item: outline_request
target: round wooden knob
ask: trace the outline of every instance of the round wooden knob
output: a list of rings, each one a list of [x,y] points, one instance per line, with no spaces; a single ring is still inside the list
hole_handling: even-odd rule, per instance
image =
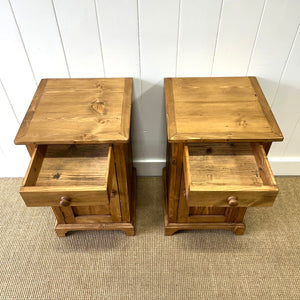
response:
[[[116,191],[112,189],[111,192],[110,197],[113,198],[116,196]]]
[[[69,206],[71,202],[71,198],[64,196],[62,196],[60,201],[60,205],[65,207]]]
[[[231,206],[237,206],[238,204],[238,202],[237,197],[233,196],[229,196],[227,199],[227,201],[230,207]]]

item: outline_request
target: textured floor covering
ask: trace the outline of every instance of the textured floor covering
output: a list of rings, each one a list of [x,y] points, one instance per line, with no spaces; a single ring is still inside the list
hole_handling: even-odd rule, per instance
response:
[[[58,238],[55,234],[53,228],[55,220],[50,208],[26,208],[18,193],[21,179],[0,179],[0,299],[300,299],[300,177],[281,177],[276,179],[281,190],[273,208],[249,208],[245,218],[247,227],[244,236],[237,236],[228,231],[190,231],[180,232],[170,237],[164,237],[163,220],[163,195],[161,178],[138,178],[137,187],[137,236],[127,237],[124,233],[116,231],[105,231],[75,232],[64,238]]]

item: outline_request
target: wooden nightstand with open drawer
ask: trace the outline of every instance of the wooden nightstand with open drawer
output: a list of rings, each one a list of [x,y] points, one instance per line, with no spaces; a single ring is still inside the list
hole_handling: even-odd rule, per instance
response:
[[[64,236],[68,231],[79,230],[107,230],[116,229],[124,231],[128,235],[134,235],[135,209],[135,191],[136,171],[132,167],[130,133],[130,125],[132,78],[102,79],[43,79],[40,84],[20,128],[15,140],[15,144],[25,144],[31,155],[31,160],[20,191],[22,197],[27,206],[51,206],[58,222],[55,227],[57,235]]]
[[[259,206],[272,206],[278,192],[278,188],[267,158],[267,154],[273,141],[282,141],[283,137],[269,106],[255,77],[223,77],[218,78],[165,78],[165,95],[168,137],[167,166],[163,171],[165,190],[165,235],[171,235],[178,230],[189,229],[226,229],[231,230],[238,234],[243,234],[245,228],[244,215],[248,207]]]

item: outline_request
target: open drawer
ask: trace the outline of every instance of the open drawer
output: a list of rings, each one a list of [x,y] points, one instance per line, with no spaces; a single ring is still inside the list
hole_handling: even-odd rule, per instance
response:
[[[27,206],[76,206],[99,205],[108,205],[110,197],[114,196],[116,191],[111,190],[112,186],[111,182],[115,172],[112,147],[108,145],[39,145],[35,149],[21,188],[20,193]]]
[[[183,168],[185,187],[184,193],[189,207],[240,207],[263,206],[272,206],[278,192],[277,186],[264,150],[263,146],[257,143],[202,143],[200,144],[190,144],[184,146]]]

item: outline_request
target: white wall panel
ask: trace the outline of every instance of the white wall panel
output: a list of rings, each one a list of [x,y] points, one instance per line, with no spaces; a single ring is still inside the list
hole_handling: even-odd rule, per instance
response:
[[[38,82],[43,78],[69,77],[61,41],[57,25],[55,14],[51,0],[11,0],[12,7],[15,14],[30,61],[37,81]]]
[[[246,75],[251,54],[257,31],[260,21],[264,4],[264,0],[245,0],[241,1],[231,0],[224,0],[220,23],[215,55],[212,73],[213,76],[241,76]]]
[[[140,43],[141,63],[142,95],[142,109],[143,127],[145,139],[145,147],[144,149],[145,157],[155,159],[165,158],[166,146],[166,125],[163,92],[163,77],[175,76],[178,29],[179,1],[170,0],[162,1],[157,0],[153,1],[141,0],[139,3]]]
[[[210,76],[213,62],[220,15],[221,12],[222,0],[181,0],[181,7],[179,27],[178,50],[177,70],[176,75],[179,77]]]
[[[273,105],[273,111],[285,138],[283,143],[274,143],[271,150],[270,155],[275,156],[291,155],[294,156],[298,153],[299,158],[300,156],[300,145],[299,124],[298,120],[300,119],[300,28],[298,27],[297,35],[294,41],[292,49],[282,76],[278,90]],[[298,121],[298,128],[294,128],[297,126]],[[285,154],[285,149],[287,150]]]
[[[99,20],[99,25],[103,51],[103,55],[105,63],[106,77],[139,77],[139,55],[138,32],[137,2],[129,0],[97,0],[97,12]]]
[[[132,137],[133,155],[136,159],[140,159],[144,157],[143,150],[143,135],[141,113],[141,92],[140,69],[140,65],[138,16],[138,5],[137,1],[125,0],[97,0],[96,2],[98,21],[102,45],[103,57],[105,64],[105,71],[106,77],[133,77],[133,94],[132,105],[133,109],[132,116]]]
[[[1,148],[0,159],[1,163],[0,172],[0,177],[19,176],[24,176],[30,159],[29,155],[26,150],[25,146],[16,146],[13,142],[18,130],[19,125],[7,98],[1,82],[0,83],[0,103],[1,107],[0,112],[0,127],[1,129],[0,134]]]
[[[36,88],[36,84],[22,42],[15,20],[8,1],[1,0],[0,3],[0,77],[11,102],[18,119],[21,122],[29,105]],[[0,105],[0,110],[3,108]]]
[[[285,150],[285,157],[292,158],[296,157],[300,160],[299,150],[300,148],[300,114],[299,103],[297,109],[298,115],[298,119],[296,125],[291,135]],[[300,99],[298,95],[298,100]]]
[[[94,0],[55,0],[54,5],[65,52],[71,77],[103,77],[104,75],[101,45],[99,34]]]
[[[269,103],[272,104],[282,72],[289,54],[300,19],[300,1],[296,0],[267,0],[263,17],[254,48],[252,58],[250,62],[249,71],[247,74],[257,76],[264,93]]]

